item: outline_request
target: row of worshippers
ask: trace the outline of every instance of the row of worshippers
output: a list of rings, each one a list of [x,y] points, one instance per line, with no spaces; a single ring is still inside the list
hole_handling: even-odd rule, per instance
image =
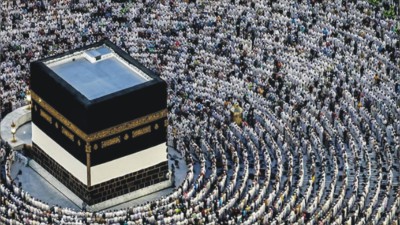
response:
[[[247,177],[257,164],[256,149],[281,149],[267,153],[274,158],[270,170],[278,174],[284,174],[288,169],[278,166],[283,162],[289,162],[288,147],[304,145],[295,151],[298,156],[302,150],[314,154],[316,146],[325,149],[333,145],[337,150],[336,160],[343,160],[347,146],[365,145],[387,149],[386,153],[399,158],[399,103],[398,94],[399,72],[399,43],[394,31],[396,21],[382,18],[379,13],[375,16],[370,15],[371,7],[365,2],[343,2],[338,11],[335,3],[308,2],[244,1],[223,1],[218,3],[162,1],[158,2],[146,0],[137,2],[133,5],[107,2],[88,1],[77,3],[72,7],[65,1],[54,1],[34,4],[16,0],[14,5],[7,1],[2,2],[3,9],[1,37],[8,45],[2,46],[1,70],[1,95],[10,111],[24,104],[24,94],[28,86],[29,62],[50,55],[56,54],[107,38],[114,42],[151,69],[159,73],[169,84],[170,144],[189,158],[193,157],[205,170],[204,176],[208,176],[206,164],[215,158],[201,151],[209,152],[210,147],[203,144],[212,141],[211,134],[222,133],[226,140],[222,144],[228,155],[236,151],[241,153],[227,161],[227,165],[243,169],[228,172],[228,176],[237,178],[228,186],[222,185],[233,199],[238,201],[246,196],[242,192],[260,189],[257,185],[248,187],[242,182],[236,182],[239,172]],[[141,207],[127,219],[140,223],[158,220],[169,223],[184,223],[219,220],[220,224],[238,220],[259,221],[263,218],[276,223],[284,216],[279,213],[290,193],[283,187],[287,176],[275,176],[276,183],[266,188],[276,191],[275,199],[271,199],[262,211],[241,203],[242,209],[221,210],[230,200],[220,201],[224,191],[218,191],[211,185],[209,197],[182,201],[185,207],[169,204],[155,215],[147,213],[149,204]],[[110,213],[103,216],[95,216],[60,208],[57,213],[49,212],[54,220],[87,222],[94,218],[115,223],[123,217]],[[296,214],[295,219],[310,220],[312,216],[307,216],[318,204],[317,198],[312,198],[316,204],[305,206]],[[265,128],[269,132],[261,132],[254,149],[251,143],[252,130],[258,123],[269,124]],[[186,184],[191,196],[203,191],[204,177]],[[191,206],[205,202],[216,204],[203,213],[188,207],[189,201]],[[310,171],[308,179],[313,183],[315,179],[322,182],[315,172]],[[178,198],[184,194],[182,189],[166,199]],[[39,214],[40,221],[47,217],[38,210],[33,210]],[[8,198],[9,210],[13,208],[12,198]],[[214,154],[218,161],[223,159],[223,154]],[[314,156],[309,158],[313,166],[317,161]],[[216,152],[220,152],[215,145],[211,149]],[[335,211],[346,206],[340,204]],[[368,154],[363,151],[352,154]],[[246,198],[250,203],[253,196]],[[380,158],[386,162],[388,157]],[[255,220],[252,214],[258,215]]]

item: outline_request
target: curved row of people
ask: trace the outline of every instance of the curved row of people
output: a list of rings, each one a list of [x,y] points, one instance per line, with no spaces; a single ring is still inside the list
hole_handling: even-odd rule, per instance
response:
[[[130,4],[90,1],[73,4],[69,1],[33,2],[17,1],[2,1],[4,29],[0,32],[3,53],[1,61],[1,96],[9,110],[22,104],[28,83],[29,61],[92,43],[105,37],[114,42],[151,69],[159,73],[169,86],[169,143],[185,157],[189,168],[186,180],[170,195],[157,201],[113,212],[79,212],[57,206],[53,207],[33,198],[11,182],[9,166],[15,158],[12,152],[7,159],[6,169],[7,178],[1,189],[3,206],[0,218],[5,223],[41,224],[46,223],[82,224],[87,223],[167,224],[344,224],[382,224],[399,223],[399,162],[400,155],[399,58],[399,38],[395,32],[397,21],[383,18],[380,12],[364,1],[305,2],[265,1],[222,1],[218,3],[195,1],[184,2],[147,0]],[[243,107],[242,123],[232,123],[231,107]]]

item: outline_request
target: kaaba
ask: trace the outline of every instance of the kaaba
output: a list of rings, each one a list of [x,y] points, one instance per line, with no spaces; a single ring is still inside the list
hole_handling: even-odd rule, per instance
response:
[[[151,186],[169,186],[166,139],[167,125],[167,86],[165,81],[130,56],[108,40],[36,61],[30,64],[31,77],[30,84],[32,100],[32,149],[29,156],[89,205],[95,204]]]

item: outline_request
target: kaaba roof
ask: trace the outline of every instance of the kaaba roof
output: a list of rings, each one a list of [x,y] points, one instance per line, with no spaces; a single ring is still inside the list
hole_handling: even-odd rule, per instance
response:
[[[143,83],[153,79],[152,78],[139,69],[122,58],[104,43],[103,45],[83,50],[44,62],[57,75],[69,84],[89,100],[91,100],[123,90]]]
[[[147,68],[121,49],[109,41],[105,40],[94,44],[36,61],[31,63],[30,68],[31,76],[30,82],[32,97],[36,96],[36,101],[51,106],[55,114],[59,114],[66,118],[84,132],[90,134],[128,121],[147,116],[166,109],[167,83],[152,71]],[[136,110],[131,110],[133,105]]]

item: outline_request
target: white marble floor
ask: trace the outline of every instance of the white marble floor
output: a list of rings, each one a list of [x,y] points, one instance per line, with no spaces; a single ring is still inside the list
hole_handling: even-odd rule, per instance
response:
[[[32,126],[31,122],[28,122],[19,127],[15,135],[17,140],[21,140],[25,143],[30,144],[32,143],[32,131],[31,133]]]
[[[21,161],[16,160],[11,169],[11,173],[13,178],[17,177],[16,181],[21,183],[23,189],[36,199],[38,199],[50,205],[56,205],[71,208],[77,210],[82,206],[74,204],[65,193],[58,190],[50,183],[29,166],[27,166]],[[120,209],[141,204],[167,195],[175,189],[171,187],[145,196],[116,205],[107,209]],[[170,168],[173,162],[175,164],[175,158],[178,162],[179,166],[175,173],[176,185],[180,185],[183,181],[187,172],[187,167],[185,162],[177,151],[169,147],[169,155],[171,156],[169,162]],[[29,135],[27,134],[23,134],[24,130],[29,128],[27,127],[21,127],[21,135]],[[17,176],[19,170],[21,170],[22,174]]]

